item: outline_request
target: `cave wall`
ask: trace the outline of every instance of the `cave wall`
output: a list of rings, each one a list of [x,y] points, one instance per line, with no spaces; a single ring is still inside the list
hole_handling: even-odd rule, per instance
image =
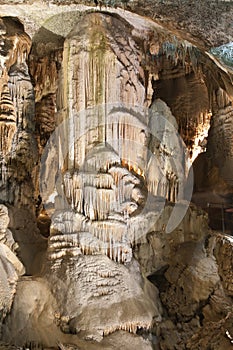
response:
[[[23,26],[19,21],[9,18],[1,19],[2,31],[1,90],[1,162],[2,169],[1,188],[1,198],[6,201],[15,205],[24,205],[32,203],[33,191],[33,181],[31,176],[37,157],[37,146],[33,136],[34,126],[34,92],[31,81],[26,60],[30,49],[30,39],[23,30]]]

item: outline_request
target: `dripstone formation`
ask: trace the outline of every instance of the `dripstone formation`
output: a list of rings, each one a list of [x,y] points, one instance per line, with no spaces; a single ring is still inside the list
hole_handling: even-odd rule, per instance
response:
[[[203,33],[199,44],[192,27],[187,33],[173,23],[166,24],[163,10],[157,2],[154,6],[146,0],[144,10],[134,2],[100,4],[51,2],[17,3],[13,1],[17,16],[11,4],[0,4],[0,129],[1,133],[0,154],[0,278],[1,344],[5,349],[16,348],[103,349],[213,349],[231,349],[233,340],[232,312],[233,278],[231,271],[233,246],[231,223],[233,190],[232,185],[232,70],[229,59],[224,61],[212,47]],[[161,18],[147,14],[150,6]],[[176,7],[174,19],[180,6],[185,12],[188,5],[180,4]],[[43,21],[38,14],[43,11]],[[199,24],[193,20],[194,28]]]

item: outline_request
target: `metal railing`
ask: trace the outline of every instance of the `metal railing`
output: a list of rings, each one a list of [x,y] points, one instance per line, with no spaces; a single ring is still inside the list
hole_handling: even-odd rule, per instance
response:
[[[223,203],[209,203],[211,202],[207,203],[207,211],[210,218],[210,213],[208,209],[209,208],[215,208],[220,210],[221,211],[221,215],[222,231],[224,234],[226,231],[226,221],[225,214],[226,212],[230,213],[232,212],[233,214],[233,204]],[[230,211],[227,211],[228,210]]]

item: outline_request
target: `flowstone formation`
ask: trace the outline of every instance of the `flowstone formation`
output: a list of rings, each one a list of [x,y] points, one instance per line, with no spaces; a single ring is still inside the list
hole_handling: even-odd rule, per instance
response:
[[[97,350],[102,349],[206,349],[211,348],[218,350],[231,348],[233,338],[232,321],[232,245],[232,237],[210,230],[207,212],[191,203],[191,199],[206,210],[210,202],[222,199],[222,204],[229,203],[232,190],[230,174],[232,166],[231,141],[232,94],[231,73],[194,39],[187,41],[188,35],[170,31],[150,20],[127,11],[107,6],[90,7],[70,5],[60,3],[58,7],[55,3],[41,4],[46,20],[42,23],[30,5],[26,14],[22,3],[18,8],[19,18],[1,17],[1,60],[0,95],[1,158],[0,211],[1,251],[0,291],[2,332],[1,339],[5,348],[16,347]],[[21,20],[30,31],[31,39],[26,33]],[[4,5],[1,9],[5,15],[9,5]],[[192,163],[194,171],[194,192],[192,197],[193,174]],[[127,2],[127,6],[135,7],[135,2]]]
[[[8,228],[9,223],[9,219],[7,207],[1,204],[0,207],[0,247],[1,255],[0,272],[1,276],[0,289],[0,307],[1,317],[0,321],[2,325],[2,323],[7,314],[11,309],[14,296],[16,289],[17,282],[19,277],[25,273],[25,270],[22,264],[17,257],[15,253],[18,247],[17,243],[15,242],[11,232]]]

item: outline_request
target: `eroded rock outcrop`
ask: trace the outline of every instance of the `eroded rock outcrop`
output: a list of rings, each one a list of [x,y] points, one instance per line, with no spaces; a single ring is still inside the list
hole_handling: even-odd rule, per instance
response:
[[[228,296],[232,296],[233,291],[232,278],[232,258],[233,260],[232,253],[232,237],[227,235],[223,236],[224,235],[219,235],[215,238],[216,240],[214,251],[214,254],[216,257],[218,263],[219,275],[221,276],[223,287],[225,291],[225,292]]]

